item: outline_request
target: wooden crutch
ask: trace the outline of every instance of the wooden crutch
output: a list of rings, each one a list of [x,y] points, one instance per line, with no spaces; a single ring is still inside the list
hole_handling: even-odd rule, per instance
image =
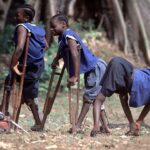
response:
[[[64,73],[65,67],[65,65],[63,65],[63,67],[61,71],[62,72],[57,72],[55,68],[54,70],[53,68],[50,79],[49,84],[48,90],[45,103],[44,105],[43,114],[42,124],[42,128],[43,130],[47,117],[50,113],[54,102],[58,91],[60,86],[61,81]],[[59,76],[59,80],[58,78],[57,83],[55,83],[56,85],[56,89],[55,87],[53,94],[52,91],[52,86],[54,82],[54,77],[55,75]]]
[[[14,104],[13,113],[12,119],[17,123],[18,123],[19,116],[21,107],[22,98],[22,94],[24,82],[25,75],[26,71],[27,59],[29,44],[29,42],[31,34],[29,31],[27,34],[25,46],[24,56],[24,60],[22,68],[22,71],[19,84],[19,88],[18,93],[15,94],[18,96],[14,96],[13,99]],[[14,86],[16,86],[16,77],[14,80]]]
[[[69,114],[70,122],[72,125],[72,133],[76,132],[75,131],[75,126],[77,122],[78,116],[79,103],[80,89],[80,71],[79,71],[77,84],[76,97],[77,98],[76,105],[73,105],[72,102],[72,91],[71,86],[68,87],[68,91],[69,105]],[[78,48],[79,56],[79,70],[80,68],[80,62],[81,48]],[[68,65],[69,63],[69,51],[68,53]],[[69,71],[69,64],[68,66],[68,73]]]
[[[75,106],[74,103],[72,101],[72,91],[71,87],[68,87],[68,91],[69,105],[69,112],[70,124],[72,124],[72,133],[76,132],[75,131],[75,127],[78,117],[79,102],[79,88],[77,88],[77,100]]]

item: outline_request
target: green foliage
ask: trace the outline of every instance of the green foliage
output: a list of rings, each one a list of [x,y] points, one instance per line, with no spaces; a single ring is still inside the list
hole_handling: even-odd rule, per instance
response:
[[[97,32],[97,29],[95,27],[94,20],[90,19],[88,21],[84,21],[80,19],[79,18],[78,22],[73,22],[75,21],[71,22],[70,21],[70,25],[73,30],[79,33],[80,33],[80,37],[83,38],[84,38],[86,34],[90,33],[91,35],[94,31],[94,33]],[[98,30],[99,31],[102,31],[103,30],[100,26]]]
[[[6,53],[11,53],[13,49],[14,48],[12,39],[13,37],[14,26],[10,25],[6,25],[5,29],[4,30],[0,35],[0,53],[2,54],[3,53],[8,54]]]
[[[52,70],[51,67],[52,62],[56,54],[58,47],[57,43],[55,42],[53,42],[50,48],[46,51],[44,61],[45,59],[45,68],[40,80],[40,91],[45,92],[47,91],[48,85],[48,81],[49,81]]]

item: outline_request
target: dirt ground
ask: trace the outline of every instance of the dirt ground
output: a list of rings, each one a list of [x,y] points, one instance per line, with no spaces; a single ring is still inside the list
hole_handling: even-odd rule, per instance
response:
[[[111,134],[107,135],[103,134],[99,134],[98,136],[94,138],[90,137],[90,132],[92,128],[93,123],[92,112],[92,106],[84,122],[83,129],[84,133],[82,134],[72,135],[67,132],[71,126],[69,122],[68,105],[68,100],[67,95],[59,93],[53,107],[52,111],[47,120],[44,132],[31,132],[30,127],[34,124],[33,119],[31,113],[25,105],[22,106],[19,122],[20,125],[29,132],[29,135],[20,130],[15,131],[11,131],[11,133],[3,134],[0,135],[0,150],[8,149],[11,150],[45,150],[49,149],[60,150],[93,150],[97,149],[106,150],[110,149],[115,150],[119,149],[126,150],[135,150],[133,149],[142,150],[150,150],[149,134],[150,136],[150,119],[149,114],[145,120],[145,126],[143,126],[141,131],[140,136],[136,137],[132,136],[126,136],[125,134],[128,130],[128,123],[123,112],[117,95],[115,95],[110,98],[106,100],[105,106],[108,119],[111,130]],[[141,108],[139,109],[132,109],[133,114],[135,119],[140,112]],[[42,110],[44,100],[40,99],[40,106]],[[82,100],[80,100],[80,107],[82,104]]]

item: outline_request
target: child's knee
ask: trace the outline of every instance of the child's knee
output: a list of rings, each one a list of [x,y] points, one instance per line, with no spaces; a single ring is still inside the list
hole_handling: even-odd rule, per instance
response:
[[[84,94],[83,97],[83,102],[85,103],[89,103],[90,104],[94,103],[94,99],[90,99],[89,97]]]
[[[27,106],[32,107],[33,105],[37,107],[38,109],[38,105],[34,102],[34,99],[25,99],[25,102]]]
[[[105,111],[105,106],[104,105],[105,104],[101,105],[101,112],[104,111]]]
[[[105,100],[106,97],[101,93],[96,97],[96,100],[98,100],[103,104]]]

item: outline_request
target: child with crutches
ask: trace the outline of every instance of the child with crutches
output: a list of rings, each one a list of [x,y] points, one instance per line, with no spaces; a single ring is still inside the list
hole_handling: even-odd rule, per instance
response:
[[[30,130],[37,131],[41,130],[41,122],[38,111],[38,105],[36,104],[36,100],[38,97],[39,79],[44,68],[44,53],[48,46],[47,45],[45,37],[45,30],[42,28],[34,24],[29,23],[33,20],[35,14],[35,10],[34,9],[31,5],[25,4],[26,5],[19,6],[16,11],[16,20],[17,24],[15,29],[14,38],[15,46],[15,50],[13,54],[10,66],[10,72],[6,79],[5,84],[6,88],[8,84],[8,93],[6,91],[6,96],[7,94],[9,95],[5,97],[9,98],[10,97],[10,93],[11,87],[13,83],[12,79],[14,75],[17,76],[18,81],[21,75],[21,66],[23,65],[24,59],[26,40],[28,33],[30,33],[28,49],[27,58],[26,70],[25,75],[23,88],[22,95],[22,103],[25,103],[24,102],[29,106],[32,113],[35,121],[35,125]]]
[[[140,68],[134,68],[132,64],[130,62],[123,58],[119,57],[115,57],[111,59],[111,60],[108,64],[104,75],[101,82],[101,87],[102,85],[101,91],[98,95],[95,101],[96,105],[94,106],[96,106],[94,110],[94,125],[93,129],[91,132],[92,137],[97,135],[97,130],[99,130],[99,108],[104,102],[106,97],[109,97],[115,93],[119,94],[121,104],[129,123],[129,131],[125,134],[128,135],[139,135],[140,128],[143,121],[146,116],[150,110],[150,68],[144,68],[138,69]],[[136,122],[135,123],[129,106],[136,108],[139,107],[144,106],[144,107]]]
[[[85,116],[88,111],[91,104],[95,105],[94,100],[100,90],[100,86],[99,85],[101,78],[105,72],[106,64],[103,60],[99,59],[95,56],[93,54],[85,45],[80,38],[74,31],[70,29],[68,25],[68,21],[67,17],[62,14],[57,14],[51,18],[50,24],[52,32],[54,36],[59,36],[58,40],[59,44],[58,52],[52,64],[52,67],[56,67],[58,64],[58,59],[63,58],[64,63],[67,69],[69,75],[68,82],[68,86],[73,86],[79,79],[79,74],[84,73],[85,85],[86,90],[85,91],[83,98],[83,106],[79,117],[77,122],[75,126],[76,126],[75,132],[77,132],[80,130],[82,122],[85,117]],[[104,106],[100,108],[102,110],[100,114],[101,118],[103,122],[104,126],[106,132],[110,132],[106,120],[104,112]]]

